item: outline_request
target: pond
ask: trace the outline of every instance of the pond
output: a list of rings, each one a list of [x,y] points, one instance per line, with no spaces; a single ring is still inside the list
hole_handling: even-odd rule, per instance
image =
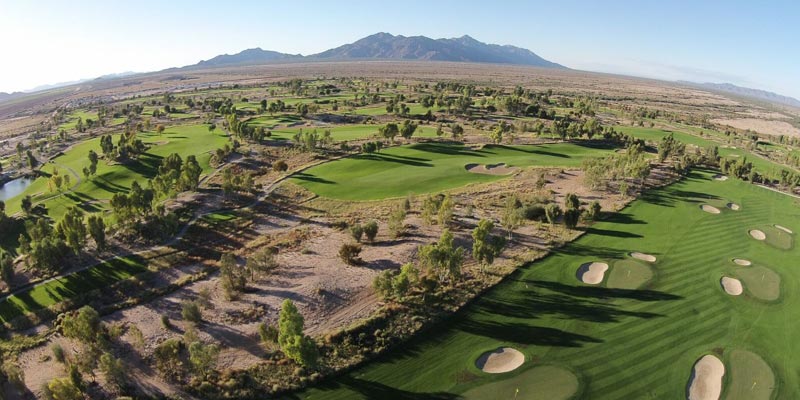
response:
[[[34,179],[23,177],[22,178],[18,178],[5,183],[3,186],[0,186],[0,201],[6,201],[17,196],[23,192],[34,180]]]

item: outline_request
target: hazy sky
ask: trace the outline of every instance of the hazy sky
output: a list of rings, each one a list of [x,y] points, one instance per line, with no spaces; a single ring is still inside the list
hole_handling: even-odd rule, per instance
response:
[[[191,64],[221,54],[256,47],[284,52],[311,54],[381,31],[405,35],[423,35],[436,38],[468,35],[485,42],[514,45],[530,49],[545,58],[572,68],[678,80],[726,82],[766,89],[800,98],[800,3],[796,1],[549,1],[323,1],[148,1],[78,1],[0,0],[0,91],[26,90],[41,85],[128,71],[144,72]]]

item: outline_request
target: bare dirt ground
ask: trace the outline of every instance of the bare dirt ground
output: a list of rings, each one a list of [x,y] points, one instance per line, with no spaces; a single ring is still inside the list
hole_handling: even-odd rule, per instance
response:
[[[276,323],[282,300],[292,299],[305,317],[307,332],[318,337],[370,316],[382,304],[371,287],[374,276],[384,270],[399,268],[401,264],[414,260],[418,246],[437,240],[443,227],[426,225],[417,214],[411,213],[406,220],[407,236],[392,240],[381,217],[395,206],[397,201],[366,203],[349,209],[289,185],[274,194],[297,208],[255,213],[248,229],[254,239],[234,252],[242,265],[247,254],[260,247],[287,243],[276,257],[280,267],[273,273],[248,285],[248,290],[233,302],[224,298],[218,275],[186,285],[168,295],[107,315],[102,319],[109,324],[135,325],[142,333],[144,346],[140,348],[130,331],[122,336],[117,351],[129,364],[132,376],[141,392],[154,396],[178,394],[180,389],[167,382],[147,362],[157,345],[170,338],[182,335],[188,327],[181,319],[181,302],[196,299],[201,290],[206,289],[212,294],[208,306],[203,312],[204,322],[196,327],[201,340],[222,345],[218,365],[223,368],[242,369],[263,361],[266,353],[256,333],[260,322]],[[533,183],[544,171],[549,181],[544,190],[560,203],[567,193],[576,193],[586,202],[597,198],[605,210],[617,209],[624,204],[624,198],[584,188],[580,171],[526,169],[509,179],[457,190],[452,193],[458,204],[455,230],[457,242],[466,247],[471,246],[470,230],[481,217],[497,217],[505,196],[512,193],[522,196],[532,192]],[[555,228],[537,223],[528,223],[516,231],[511,246],[496,260],[496,264],[512,266],[541,254],[554,243],[561,241],[566,233],[561,226]],[[63,367],[54,364],[50,344],[58,343],[68,350],[76,345],[57,334],[45,345],[23,352],[18,361],[26,372],[25,383],[35,396],[41,396],[41,385],[64,374]],[[379,234],[374,243],[363,245],[361,265],[348,266],[337,256],[340,244],[351,240],[348,231],[332,228],[330,223],[340,218],[357,218],[360,223],[376,217],[379,222]],[[160,282],[165,285],[197,270],[191,265],[177,271],[163,270]],[[464,213],[469,201],[487,205],[481,215],[469,216]],[[165,327],[161,320],[164,315],[170,319],[172,328]]]
[[[739,119],[715,119],[711,121],[722,125],[726,125],[737,129],[750,130],[763,134],[772,135],[776,136],[781,135],[795,137],[800,137],[800,129],[785,121],[768,120],[753,118],[743,118]]]

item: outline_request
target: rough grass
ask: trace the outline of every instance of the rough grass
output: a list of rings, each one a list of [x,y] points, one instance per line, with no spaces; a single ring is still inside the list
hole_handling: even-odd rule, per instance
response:
[[[591,147],[586,145],[566,143],[534,146],[487,146],[479,150],[472,149],[459,144],[433,143],[422,143],[413,145],[396,147],[372,154],[362,154],[324,164],[295,175],[290,180],[324,197],[346,200],[373,200],[405,196],[410,193],[418,194],[435,192],[476,183],[495,181],[504,177],[467,172],[465,165],[472,163],[487,164],[506,163],[509,167],[547,166],[578,167],[586,157],[594,157],[609,153],[610,149]]]
[[[712,181],[710,172],[694,173],[684,181],[646,194],[620,213],[591,227],[586,235],[539,262],[525,266],[452,319],[393,352],[324,385],[297,395],[309,399],[419,398],[453,398],[490,383],[497,393],[512,393],[519,384],[514,378],[543,364],[558,366],[574,372],[581,382],[580,399],[683,399],[693,364],[701,356],[712,352],[725,355],[734,350],[746,349],[762,357],[770,366],[782,366],[775,370],[777,385],[773,398],[800,398],[799,350],[790,344],[792,335],[800,329],[800,321],[795,317],[800,301],[796,296],[784,295],[780,301],[768,303],[744,297],[732,298],[719,289],[719,278],[738,269],[730,263],[731,257],[743,257],[771,267],[782,279],[783,293],[797,293],[800,288],[800,271],[793,262],[800,254],[797,248],[785,251],[766,246],[741,233],[749,227],[779,221],[791,229],[800,226],[793,198],[734,180],[724,182]],[[633,290],[590,287],[575,281],[575,271],[583,262],[623,260],[632,249],[657,256],[657,277],[645,289]],[[517,371],[503,376],[479,376],[469,380],[458,380],[459,372],[471,369],[475,361],[474,349],[496,348],[509,345],[521,350],[529,361]],[[727,199],[743,205],[742,211],[712,215],[698,211],[698,205],[714,199]],[[757,373],[745,372],[750,382]]]

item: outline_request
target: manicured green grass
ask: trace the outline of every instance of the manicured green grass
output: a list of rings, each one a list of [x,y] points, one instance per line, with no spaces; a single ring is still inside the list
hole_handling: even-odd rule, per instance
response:
[[[769,365],[758,355],[745,350],[735,350],[728,356],[728,366],[730,369],[730,380],[732,384],[728,388],[725,399],[729,400],[771,400],[771,390],[775,384],[775,377]]]
[[[375,137],[379,137],[379,128],[383,125],[369,125],[362,124],[358,125],[340,125],[329,127],[322,126],[318,127],[303,127],[280,129],[273,130],[271,139],[276,140],[290,140],[299,130],[308,131],[316,131],[321,136],[325,130],[330,130],[332,138],[336,141],[346,141],[364,139]],[[429,138],[436,137],[436,127],[426,126],[419,126],[412,137],[424,137]],[[395,139],[399,141],[403,139],[398,137]]]
[[[87,118],[97,122],[98,118],[97,112],[91,112],[84,110],[77,110],[67,115],[66,121],[59,126],[59,130],[62,129],[67,131],[71,131],[76,129],[78,118],[81,118],[85,126]]]
[[[464,393],[463,398],[468,400],[499,399],[515,399],[513,398],[536,400],[567,400],[577,393],[579,388],[579,379],[572,373],[562,368],[551,366],[539,366],[506,381],[492,383],[472,389]]]
[[[89,165],[88,156],[89,149],[101,154],[98,138],[88,140],[74,146],[63,155],[54,159],[54,164],[46,164],[41,170],[49,174],[58,169],[60,174],[70,174],[73,185],[79,178],[83,180],[74,190],[63,195],[52,198],[56,193],[49,190],[48,183],[49,179],[45,177],[38,178],[20,195],[7,201],[7,213],[12,214],[20,210],[20,199],[26,195],[32,195],[35,201],[44,201],[51,217],[58,220],[69,207],[80,204],[86,212],[96,212],[106,208],[106,201],[118,192],[126,192],[134,181],[138,181],[140,185],[147,186],[147,180],[155,176],[162,158],[177,152],[182,158],[195,154],[205,174],[211,170],[209,163],[212,151],[228,142],[228,138],[221,131],[208,132],[206,125],[185,125],[168,128],[161,136],[154,133],[141,133],[137,136],[152,147],[136,161],[123,164],[110,164],[103,160],[98,161],[97,175],[86,181],[82,176],[82,168]],[[115,144],[118,138],[114,136]]]
[[[248,125],[259,127],[263,127],[267,129],[271,129],[278,125],[297,123],[303,120],[299,115],[289,114],[280,114],[275,116],[265,115],[261,116],[250,119],[247,122]]]
[[[505,163],[515,167],[542,166],[577,167],[586,158],[610,153],[611,149],[591,147],[587,145],[566,143],[530,146],[487,146],[479,150],[471,149],[460,144],[440,143],[422,143],[392,148],[371,154],[362,154],[324,164],[295,175],[290,180],[324,197],[349,200],[371,200],[405,196],[411,193],[430,193],[463,186],[468,184],[494,181],[504,177],[467,172],[465,166],[470,163],[487,164]]]
[[[780,289],[781,279],[779,275],[771,269],[760,265],[755,266],[741,267],[734,270],[734,275],[742,282],[745,292],[760,300],[769,301],[776,301],[780,296]]]
[[[610,288],[625,289],[637,289],[650,281],[654,275],[652,268],[641,261],[630,259],[623,259],[615,262],[611,269],[606,282],[606,286]]]
[[[759,226],[755,228],[763,231],[766,235],[766,239],[764,242],[768,244],[777,248],[787,250],[793,248],[793,236],[771,225],[764,226]]]
[[[11,296],[4,301],[0,302],[0,321],[7,322],[18,316],[51,306],[62,301],[88,292],[92,290],[104,288],[116,282],[146,271],[146,261],[137,256],[130,256],[111,260],[64,278],[60,278],[34,287],[22,293]]]
[[[581,399],[683,399],[694,362],[704,354],[718,354],[728,367],[722,398],[749,388],[775,388],[771,398],[800,398],[800,348],[792,339],[800,329],[796,314],[800,306],[800,268],[796,268],[800,249],[780,250],[749,238],[746,232],[750,227],[777,222],[793,230],[800,228],[800,218],[794,198],[734,180],[714,181],[710,172],[695,172],[679,183],[650,192],[621,212],[592,226],[585,235],[538,262],[526,265],[454,317],[381,358],[296,396],[304,399],[451,398],[472,393],[487,385],[493,385],[483,399],[513,398],[515,388],[520,388],[519,398],[528,398],[521,388],[529,379],[545,379],[536,375],[537,367],[550,365],[571,371],[579,378]],[[614,261],[625,259],[629,251],[641,251],[659,258],[652,266],[657,276],[640,290],[585,286],[576,279],[576,271],[584,262],[603,261],[615,268]],[[781,275],[781,300],[766,303],[747,295],[729,296],[720,288],[719,279],[750,267],[733,266],[731,257],[744,257]],[[524,353],[527,363],[511,373],[493,375],[475,371],[474,362],[479,352],[503,346],[511,346]],[[733,351],[744,349],[760,356],[775,374],[776,385],[770,385],[765,370],[750,370]],[[697,206],[712,199],[733,201],[743,206],[740,211],[723,210],[718,216],[702,212]],[[734,363],[745,370],[731,372]],[[770,398],[768,393],[757,398]]]

